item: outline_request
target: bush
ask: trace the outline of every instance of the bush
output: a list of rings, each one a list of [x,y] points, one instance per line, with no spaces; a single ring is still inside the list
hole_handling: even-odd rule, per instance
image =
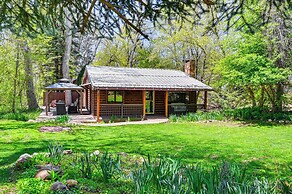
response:
[[[36,117],[40,114],[41,110],[27,111],[29,110],[19,110],[19,111],[14,113],[8,112],[0,112],[0,119],[12,120],[23,121],[28,121],[30,119],[36,119]]]
[[[58,123],[67,123],[71,120],[70,119],[68,115],[61,115],[63,116],[59,116],[55,118],[55,122]]]
[[[275,113],[271,112],[268,108],[252,107],[247,107],[249,108],[233,109],[219,111],[205,112],[188,113],[185,115],[176,116],[178,115],[172,115],[168,118],[171,122],[186,121],[191,122],[209,120],[231,120],[252,121],[265,121],[263,122],[269,121],[284,122],[291,123],[292,121],[292,112],[283,112]]]
[[[50,160],[53,164],[59,164],[61,162],[63,155],[63,150],[64,152],[63,146],[60,145],[56,143],[55,144],[51,143],[50,144],[49,142],[48,149]]]
[[[207,167],[202,164],[192,165],[185,164],[175,159],[163,157],[152,159],[149,154],[142,164],[133,165],[134,160],[123,160],[122,164],[118,155],[113,156],[107,153],[101,154],[97,156],[86,152],[82,154],[76,153],[64,156],[59,165],[62,170],[60,174],[50,170],[51,181],[44,181],[33,178],[37,170],[34,165],[28,166],[25,172],[21,171],[14,171],[15,175],[18,179],[17,186],[19,193],[50,193],[49,188],[52,183],[57,180],[63,182],[66,180],[74,178],[78,181],[78,187],[74,188],[70,188],[65,193],[173,193],[177,194],[184,193],[198,193],[205,194],[210,193],[214,194],[255,193],[292,193],[292,185],[286,180],[281,180],[273,181],[260,177],[255,177],[246,173],[246,167],[231,163],[224,162],[211,168]],[[55,145],[51,146],[51,155],[58,155],[60,149]],[[41,155],[33,162],[47,163],[47,158]],[[126,170],[127,176],[122,176],[121,169]],[[120,165],[127,168],[122,169]],[[72,160],[76,159],[72,164]],[[132,164],[124,163],[128,162]]]
[[[118,155],[115,159],[114,159],[112,155],[108,154],[108,152],[106,152],[106,153],[102,155],[99,163],[100,169],[101,167],[103,181],[107,183],[108,181],[114,177],[115,173],[120,171],[120,160]]]
[[[22,194],[32,193],[37,194],[43,194],[48,193],[49,189],[49,185],[45,183],[45,182],[40,179],[30,178],[25,178],[27,179],[22,179],[18,180],[17,185],[18,190],[19,192],[17,193]]]

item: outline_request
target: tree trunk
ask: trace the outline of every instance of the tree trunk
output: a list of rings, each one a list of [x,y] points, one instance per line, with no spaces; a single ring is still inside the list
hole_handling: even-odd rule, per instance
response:
[[[265,94],[264,86],[261,86],[260,96],[259,103],[259,107],[263,107],[264,105],[264,100],[265,102],[264,96],[265,98],[264,92]]]
[[[34,85],[33,76],[32,66],[31,59],[31,52],[29,47],[27,44],[27,42],[25,42],[22,49],[24,53],[23,52],[24,56],[25,74],[26,88],[26,92],[28,107],[29,110],[34,110],[39,109],[39,108],[36,97]]]
[[[67,7],[64,8],[65,14],[65,45],[63,58],[62,63],[62,70],[63,78],[65,78],[70,79],[70,75],[69,66],[70,57],[72,41],[72,29],[71,16]],[[70,90],[66,90],[65,93],[65,99],[66,105],[71,105],[72,101],[71,92]]]
[[[278,83],[276,87],[275,103],[275,110],[272,110],[276,112],[280,112],[282,111],[282,107],[283,99],[284,91],[283,84],[279,83]]]
[[[17,79],[18,75],[19,61],[19,45],[18,47],[17,45],[16,62],[15,71],[15,75],[13,85],[13,92],[12,107],[12,112],[14,113],[16,109],[15,107],[16,107],[17,88]],[[16,44],[18,45],[18,43]]]
[[[256,102],[254,93],[251,87],[248,86],[247,88],[250,95],[251,100],[252,102],[252,106],[255,107],[256,107]]]

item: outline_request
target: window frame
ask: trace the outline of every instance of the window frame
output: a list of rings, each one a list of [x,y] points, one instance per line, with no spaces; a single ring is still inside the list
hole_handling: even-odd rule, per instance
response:
[[[123,103],[124,99],[124,91],[116,90],[108,90],[106,94],[107,94],[106,97],[107,104],[119,104]],[[113,101],[109,101],[109,92],[113,92]],[[121,97],[121,101],[117,101],[117,93],[120,92]]]

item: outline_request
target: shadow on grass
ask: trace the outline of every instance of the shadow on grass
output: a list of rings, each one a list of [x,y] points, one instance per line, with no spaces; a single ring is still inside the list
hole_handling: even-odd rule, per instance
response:
[[[4,122],[1,122],[0,127],[0,131],[4,131],[18,129],[38,129],[36,128],[40,125],[39,124],[26,122],[12,121],[8,121],[6,122],[2,120]]]
[[[46,145],[45,147],[31,148],[27,148],[21,149],[6,157],[1,157],[0,160],[1,161],[0,164],[0,184],[8,183],[9,182],[13,181],[13,179],[11,179],[14,168],[14,164],[17,160],[22,154],[28,153],[33,154],[31,153],[43,151],[48,147]]]
[[[243,124],[250,125],[260,126],[269,127],[285,126],[288,126],[292,124],[291,122],[289,123],[286,121],[284,121],[284,123],[279,122],[281,123],[278,122],[280,121],[276,122],[263,121],[259,120],[240,120]]]

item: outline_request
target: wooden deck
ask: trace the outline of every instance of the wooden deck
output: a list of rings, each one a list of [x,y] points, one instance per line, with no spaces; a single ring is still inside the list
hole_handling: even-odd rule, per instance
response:
[[[83,112],[84,114],[82,115],[78,113],[70,114],[68,115],[70,119],[69,124],[77,124],[95,126],[116,126],[120,125],[137,124],[149,124],[164,123],[168,121],[168,118],[164,117],[165,116],[148,115],[146,120],[140,121],[132,121],[113,123],[97,123],[97,117],[92,115],[84,109]],[[47,117],[46,114],[45,107],[42,107],[43,111],[42,112],[36,120],[36,122],[43,122],[56,119],[58,117],[62,115],[58,115],[54,114],[56,112],[55,111],[52,107],[51,109],[51,113],[50,111]]]

